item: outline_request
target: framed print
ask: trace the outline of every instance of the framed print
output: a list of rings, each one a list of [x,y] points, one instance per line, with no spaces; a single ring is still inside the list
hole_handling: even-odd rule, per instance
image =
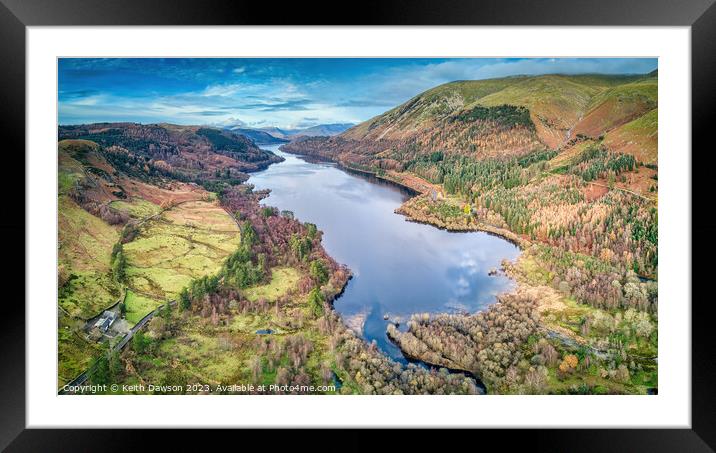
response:
[[[25,199],[9,193],[5,220],[8,237],[25,237],[25,306],[7,303],[3,336],[9,366],[3,370],[3,443],[12,451],[56,447],[74,449],[120,440],[112,431],[70,432],[74,428],[540,428],[539,436],[556,449],[632,449],[709,451],[714,442],[707,298],[693,291],[709,279],[696,257],[709,255],[711,220],[694,220],[707,204],[710,154],[706,150],[706,113],[713,107],[712,42],[716,11],[710,2],[688,2],[676,11],[667,3],[620,3],[617,15],[598,5],[455,4],[442,6],[414,3],[404,15],[398,1],[321,25],[290,8],[270,17],[266,6],[230,4],[153,8],[138,4],[63,2],[63,6],[3,1],[7,149],[7,174],[24,177]]]

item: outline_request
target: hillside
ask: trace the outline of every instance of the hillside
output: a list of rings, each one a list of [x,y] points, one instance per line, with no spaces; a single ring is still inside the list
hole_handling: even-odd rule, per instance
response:
[[[324,124],[292,131],[291,136],[333,136],[341,133],[354,126],[354,124],[348,123],[336,123],[334,124]]]
[[[622,393],[612,385],[639,385],[639,393],[657,385],[657,363],[645,358],[657,356],[658,256],[658,125],[657,72],[642,76],[556,75],[455,82],[436,87],[383,114],[332,138],[303,138],[282,146],[281,150],[335,160],[346,167],[372,173],[420,192],[395,211],[410,220],[454,231],[486,231],[509,239],[523,250],[516,263],[503,261],[503,270],[519,283],[515,293],[498,296],[500,302],[485,312],[470,315],[413,315],[405,331],[389,324],[386,334],[406,355],[436,366],[472,372],[498,393],[511,393],[516,386],[528,393]],[[586,358],[559,349],[571,343],[598,353]],[[613,351],[627,360],[595,365]],[[525,317],[534,300],[539,316]],[[550,333],[541,339],[539,331]]]
[[[188,182],[229,180],[244,181],[249,178],[246,173],[264,168],[272,163],[282,161],[278,156],[258,148],[250,138],[229,131],[198,126],[180,126],[168,124],[106,123],[84,125],[59,126],[59,140],[76,139],[92,141],[106,149],[106,156],[116,168],[131,176],[153,177],[162,176]]]
[[[92,141],[72,139],[59,141],[58,148],[58,322],[60,327],[58,342],[59,363],[58,380],[60,384],[69,381],[86,368],[99,350],[99,344],[89,340],[83,332],[88,321],[123,298],[125,292],[116,265],[117,247],[131,236],[130,231],[137,229],[140,221],[173,205],[192,200],[200,200],[207,195],[199,186],[168,179],[138,165],[128,165],[132,160],[139,161],[137,156],[128,152],[123,159],[117,159],[115,152]],[[123,163],[132,175],[115,166],[112,162]]]
[[[370,165],[391,169],[419,155],[439,151],[478,158],[517,156],[541,149],[560,149],[578,135],[596,139],[652,112],[657,106],[657,74],[647,75],[574,75],[517,76],[498,79],[453,82],[433,88],[386,112],[354,127],[332,139],[299,139],[296,145],[286,146],[287,150],[306,152],[314,148],[326,148],[325,155],[340,160],[344,158],[365,164],[366,159],[346,154],[370,155]],[[644,147],[641,154],[644,162],[656,162],[655,149]],[[633,149],[626,140],[612,142],[612,152]]]
[[[657,142],[657,72],[644,75],[551,75],[451,82],[434,88],[333,138],[301,138],[281,147],[285,151],[331,159],[351,168],[371,172],[417,190],[425,195],[407,201],[398,211],[414,220],[432,223],[448,229],[502,231],[504,236],[543,243],[571,253],[583,253],[602,259],[622,270],[631,269],[638,274],[655,277],[657,270],[657,223],[656,204],[658,189]]]
[[[305,128],[295,128],[291,129],[274,127],[268,127],[255,129],[255,130],[264,132],[274,137],[288,141],[300,137],[323,137],[334,136],[339,134],[354,126],[354,124],[348,123],[334,123],[332,124],[323,124]]]
[[[272,135],[267,132],[261,130],[246,128],[238,127],[234,127],[229,129],[234,133],[242,135],[254,141],[257,145],[266,144],[270,144],[287,143],[289,140]]]
[[[237,248],[238,226],[207,189],[222,190],[245,180],[248,176],[245,172],[259,169],[281,158],[261,150],[243,136],[212,129],[165,125],[142,125],[125,123],[60,127],[58,149],[58,264],[59,384],[67,382],[86,369],[99,350],[99,344],[87,337],[93,318],[121,301],[126,309],[126,323],[132,324],[168,299],[177,297],[179,290],[194,279],[217,271],[226,257]]]

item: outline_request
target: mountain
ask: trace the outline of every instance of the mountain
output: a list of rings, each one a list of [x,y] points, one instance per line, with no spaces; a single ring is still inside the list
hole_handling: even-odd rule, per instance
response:
[[[341,133],[355,125],[351,123],[335,123],[333,124],[324,124],[302,129],[293,130],[290,136],[333,136]]]
[[[240,134],[252,140],[258,145],[267,144],[271,144],[286,143],[290,140],[276,136],[272,135],[267,132],[261,130],[246,128],[239,127],[235,127],[230,129],[233,133]]]
[[[131,176],[147,178],[165,176],[187,182],[196,181],[214,181],[235,180],[240,182],[248,179],[247,172],[256,171],[282,159],[272,153],[258,148],[253,141],[243,135],[220,129],[198,126],[181,126],[169,124],[109,123],[97,123],[84,125],[60,126],[58,132],[60,140],[82,140],[94,142],[99,146],[104,157],[109,160],[118,170]]]
[[[340,155],[354,161],[386,168],[397,168],[419,155],[439,151],[479,158],[521,156],[540,149],[560,149],[568,146],[570,141],[577,137],[603,140],[615,150],[632,153],[645,163],[656,162],[656,123],[648,121],[648,117],[655,117],[657,105],[657,72],[644,75],[567,75],[517,76],[495,79],[451,82],[431,89],[376,117],[355,126],[331,139],[300,139],[298,143],[285,147],[302,152],[311,152],[311,148],[322,148],[324,153],[340,159]]]
[[[351,123],[335,123],[331,124],[325,124],[304,128],[284,129],[276,127],[267,127],[255,129],[255,130],[264,132],[276,138],[283,139],[287,141],[298,137],[305,136],[313,137],[318,136],[334,136],[340,134],[355,125]]]
[[[264,132],[276,138],[283,139],[288,139],[291,131],[278,128],[279,127],[265,127],[261,128],[255,129],[256,130]]]

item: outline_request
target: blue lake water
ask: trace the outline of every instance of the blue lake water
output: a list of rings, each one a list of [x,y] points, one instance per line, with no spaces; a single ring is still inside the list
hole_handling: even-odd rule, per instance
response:
[[[483,232],[458,233],[441,230],[432,226],[410,222],[394,212],[410,195],[404,190],[389,183],[342,170],[332,163],[310,162],[297,156],[281,152],[276,145],[263,147],[285,158],[284,162],[271,165],[268,169],[252,174],[248,182],[260,189],[271,189],[271,194],[262,203],[293,212],[298,220],[315,223],[323,233],[323,244],[327,252],[337,261],[348,266],[354,274],[343,295],[333,304],[348,325],[358,330],[367,341],[375,341],[384,352],[396,360],[404,361],[402,354],[388,339],[385,333],[388,321],[383,319],[386,315],[392,320],[406,321],[412,313],[431,312],[479,311],[495,301],[495,295],[510,289],[514,283],[504,275],[488,276],[489,269],[498,268],[503,259],[516,259],[520,250],[509,241]]]

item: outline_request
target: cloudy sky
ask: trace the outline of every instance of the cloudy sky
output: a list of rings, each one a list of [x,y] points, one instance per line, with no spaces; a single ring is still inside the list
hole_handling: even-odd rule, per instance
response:
[[[657,59],[182,59],[76,59],[63,58],[58,63],[59,123],[64,125],[107,121],[168,122],[177,124],[300,127],[329,123],[358,123],[379,114],[434,86],[455,80],[480,79],[513,75],[557,73],[571,74],[584,73],[624,74],[647,73],[657,68]]]

